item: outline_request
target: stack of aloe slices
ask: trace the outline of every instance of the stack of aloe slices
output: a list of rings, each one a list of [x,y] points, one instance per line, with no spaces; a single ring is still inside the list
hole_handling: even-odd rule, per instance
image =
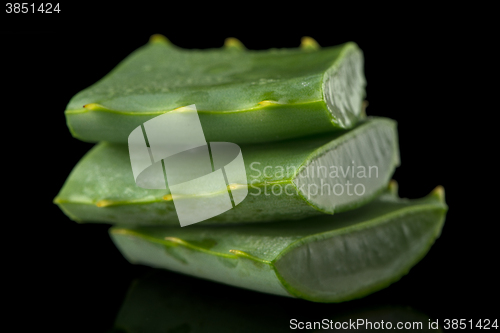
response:
[[[148,44],[135,51],[100,81],[73,97],[65,112],[68,126],[74,137],[90,142],[98,142],[75,167],[54,201],[73,221],[115,224],[110,230],[111,237],[124,256],[131,262],[167,269],[252,290],[322,302],[340,302],[361,297],[385,287],[398,279],[425,255],[441,231],[447,209],[442,187],[438,187],[424,199],[410,200],[397,198],[397,185],[390,179],[399,162],[399,149],[395,122],[385,118],[366,117],[363,105],[365,83],[362,51],[353,43],[321,49],[312,38],[303,38],[300,48],[247,51],[239,41],[229,38],[222,49],[188,50],[173,46],[164,36],[154,35]],[[127,145],[128,135],[141,124],[157,116],[195,103],[207,141],[225,141],[239,144],[244,161],[248,185],[230,185],[230,192],[244,191],[249,194],[240,204],[222,214],[181,229],[169,189],[144,189],[136,186]],[[186,195],[182,200],[196,200]]]

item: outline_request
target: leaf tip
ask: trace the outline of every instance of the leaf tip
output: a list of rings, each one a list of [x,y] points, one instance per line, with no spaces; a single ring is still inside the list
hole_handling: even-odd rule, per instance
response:
[[[186,242],[179,238],[175,237],[164,237],[164,241],[165,240],[169,242],[174,243],[176,245],[178,245],[189,246],[190,244]]]
[[[307,36],[305,36],[301,38],[301,41],[300,48],[304,50],[317,50],[321,48],[317,41],[311,37]]]
[[[100,200],[96,202],[96,206],[100,208],[102,207],[106,207],[111,205],[114,203],[110,200],[108,200],[102,199],[104,200]]]
[[[445,191],[443,186],[439,185],[430,193],[433,195],[437,196],[441,202],[444,202],[445,200]]]
[[[129,233],[129,231],[127,229],[119,228],[111,228],[110,231],[111,234],[124,235],[130,234]]]
[[[237,256],[238,257],[242,257],[251,259],[255,259],[256,258],[247,253],[243,251],[232,249],[230,249],[229,252]]]
[[[246,49],[242,42],[236,38],[232,37],[228,37],[230,38],[226,38],[224,42],[224,48],[227,49],[245,50]]]
[[[237,257],[250,259],[251,260],[255,262],[269,264],[270,262],[266,260],[256,257],[247,253],[243,251],[238,250],[230,249],[229,252],[237,256]]]
[[[93,111],[97,110],[101,110],[105,108],[101,105],[96,103],[89,103],[84,105],[83,104],[83,108]]]
[[[160,34],[153,34],[149,39],[149,43],[155,44],[159,44],[170,45],[171,43],[164,35]]]
[[[389,182],[388,187],[388,191],[389,189],[390,193],[396,196],[398,195],[398,190],[399,186],[396,180],[392,179]]]
[[[265,100],[258,103],[258,104],[262,106],[266,106],[280,104],[278,101],[269,100]]]

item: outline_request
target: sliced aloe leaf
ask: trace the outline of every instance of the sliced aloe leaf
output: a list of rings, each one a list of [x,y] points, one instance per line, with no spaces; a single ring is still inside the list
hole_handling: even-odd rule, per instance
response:
[[[365,331],[374,325],[383,329],[396,328],[398,322],[408,322],[415,330],[427,332],[429,317],[408,307],[399,307],[383,305],[372,308],[364,308],[347,311],[338,304],[313,304],[296,300],[254,293],[244,290],[228,290],[228,286],[219,285],[206,281],[197,281],[187,276],[164,271],[155,270],[146,276],[136,280],[132,283],[116,319],[113,332],[142,333],[188,332],[193,333],[221,333],[288,332],[292,329],[324,329],[340,329],[349,327],[349,322],[355,322],[358,330]]]
[[[138,126],[154,117],[187,105],[196,104],[207,141],[225,141],[237,143],[269,142],[352,127],[363,115],[362,104],[365,94],[365,80],[363,72],[363,54],[353,42],[334,47],[321,48],[310,38],[303,39],[302,48],[259,51],[246,50],[240,42],[230,38],[223,49],[196,50],[182,49],[171,44],[166,38],[155,36],[151,42],[135,51],[100,81],[74,96],[67,106],[65,113],[68,126],[74,137],[90,142],[105,141],[125,144],[129,134]]]
[[[198,225],[186,228],[174,227],[114,227],[109,230],[113,241],[129,262],[167,269],[235,286],[273,294],[296,297],[318,302],[340,302],[362,297],[385,287],[399,279],[425,255],[441,231],[447,209],[444,199],[444,190],[439,186],[425,198],[415,200],[399,199],[395,193],[395,185],[391,184],[391,190],[370,203],[358,209],[332,217],[326,215],[305,220],[260,224],[207,227]]]
[[[267,144],[242,145],[241,149],[246,171],[248,185],[232,184],[229,188],[233,197],[243,197],[248,192],[245,199],[232,209],[200,223],[226,223],[259,222],[302,218],[323,213],[331,214],[352,209],[369,202],[384,189],[399,161],[396,126],[394,121],[383,118],[368,118],[352,130],[312,137]],[[135,184],[127,146],[100,142],[75,167],[54,202],[71,218],[77,221],[149,225],[180,225],[168,187],[164,190],[151,190],[140,188]],[[209,194],[216,197],[228,194],[224,192]],[[198,200],[194,197],[187,196],[179,200]]]

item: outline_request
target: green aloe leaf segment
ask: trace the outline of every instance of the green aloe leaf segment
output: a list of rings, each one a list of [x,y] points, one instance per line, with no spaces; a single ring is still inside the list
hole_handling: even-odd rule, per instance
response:
[[[117,226],[110,229],[111,237],[124,256],[132,263],[143,264],[175,271],[231,285],[267,293],[300,298],[318,302],[340,302],[362,297],[385,287],[399,279],[425,255],[441,231],[447,209],[444,199],[444,190],[439,186],[425,198],[415,200],[399,199],[396,194],[396,185],[391,183],[389,189],[374,201],[358,209],[331,217],[327,215],[296,221],[212,227],[196,226],[186,228],[176,227],[129,227]]]
[[[151,42],[135,51],[98,82],[74,96],[67,106],[65,113],[68,127],[74,137],[91,142],[103,141],[125,143],[131,131],[151,118],[187,105],[196,104],[207,141],[225,141],[237,143],[269,142],[353,127],[363,115],[363,100],[365,96],[365,79],[363,73],[363,56],[361,50],[352,42],[338,46],[321,48],[311,39],[305,38],[300,48],[259,51],[246,50],[238,41],[230,38],[222,49],[190,50],[176,47],[163,37],[154,36]]]
[[[241,145],[241,149],[247,175],[248,185],[230,185],[231,193],[244,190],[248,191],[247,197],[236,207],[222,214],[200,223],[226,223],[259,222],[305,218],[312,215],[331,214],[356,208],[370,201],[385,188],[399,162],[396,125],[394,121],[383,118],[369,118],[352,129],[317,136],[266,144]],[[149,190],[138,187],[134,181],[127,146],[118,144],[99,143],[74,168],[54,202],[72,219],[83,222],[102,222],[135,225],[180,225],[169,190]],[[178,200],[197,200],[189,196]],[[213,196],[226,194],[212,193]]]

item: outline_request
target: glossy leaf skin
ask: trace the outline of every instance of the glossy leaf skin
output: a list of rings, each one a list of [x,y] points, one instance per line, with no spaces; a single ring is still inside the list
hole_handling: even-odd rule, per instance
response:
[[[360,124],[356,128],[346,131],[282,142],[240,146],[247,174],[248,186],[248,195],[241,203],[229,211],[200,223],[205,224],[259,222],[298,219],[325,213],[331,214],[353,209],[370,201],[384,189],[399,161],[396,126],[395,122],[384,118],[370,118]],[[100,142],[75,167],[54,202],[73,220],[81,222],[102,222],[126,225],[180,225],[169,190],[148,190],[137,187],[132,174],[127,146]],[[308,167],[324,164],[350,167],[367,163],[377,165],[377,177],[352,180],[365,184],[366,191],[361,195],[336,195],[327,188],[323,191],[319,191],[319,184],[316,188],[318,195],[314,195],[314,187],[308,185],[314,181],[344,181],[344,178],[327,178],[309,173]],[[233,185],[229,188],[233,194],[245,185]]]
[[[326,215],[305,220],[259,224],[212,227],[196,226],[186,228],[174,227],[143,227],[129,228],[117,226],[110,229],[111,237],[124,256],[131,262],[167,269],[244,288],[278,295],[295,297],[317,302],[341,302],[361,297],[386,287],[400,278],[425,255],[441,231],[447,209],[444,199],[444,190],[439,186],[427,197],[416,200],[398,199],[392,183],[392,193],[387,192],[361,208],[332,217]]]
[[[125,144],[131,131],[149,119],[183,106],[195,104],[197,108],[207,141],[226,141],[240,144],[276,141],[353,127],[362,116],[362,101],[364,97],[363,55],[355,43],[318,49],[273,49],[265,51],[237,50],[233,48],[198,50],[183,49],[166,42],[155,41],[136,50],[100,81],[74,96],[67,106],[65,113],[68,126],[73,136],[84,141],[92,142],[105,141]]]

